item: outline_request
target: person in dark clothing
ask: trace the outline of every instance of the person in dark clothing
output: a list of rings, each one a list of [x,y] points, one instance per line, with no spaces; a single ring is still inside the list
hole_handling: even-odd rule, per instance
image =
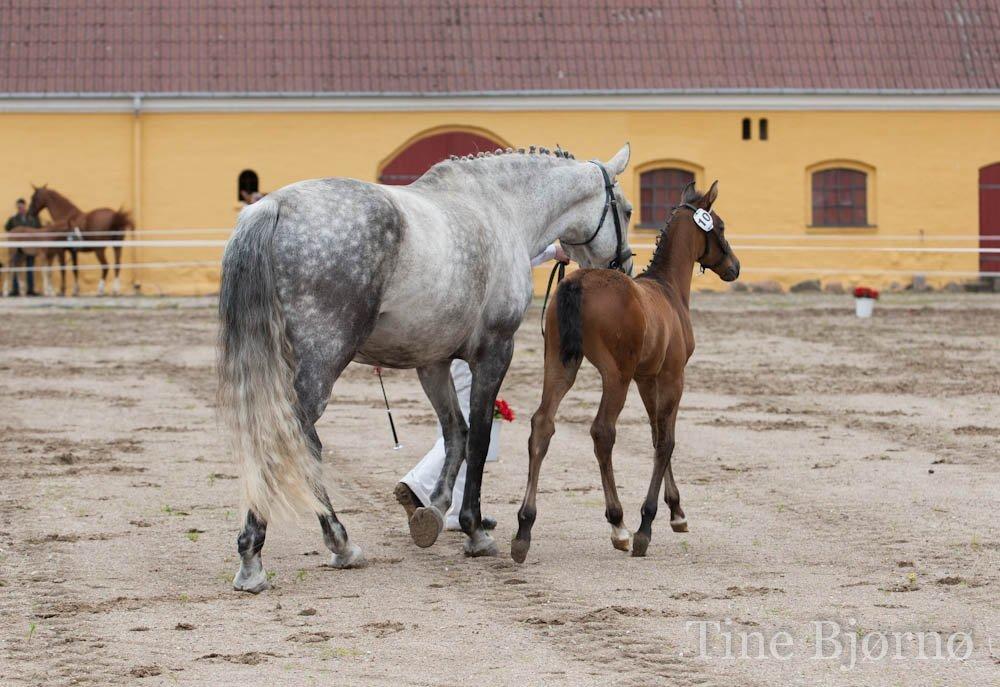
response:
[[[28,214],[26,201],[22,198],[18,198],[16,202],[17,212],[8,219],[5,225],[5,229],[8,233],[19,227],[39,228],[40,224],[36,216]],[[34,256],[25,254],[19,247],[11,264],[11,268],[19,266],[23,262],[27,268],[26,277],[26,296],[40,296],[34,289]],[[15,296],[19,295],[19,289],[18,272],[13,272],[13,288],[11,295]]]

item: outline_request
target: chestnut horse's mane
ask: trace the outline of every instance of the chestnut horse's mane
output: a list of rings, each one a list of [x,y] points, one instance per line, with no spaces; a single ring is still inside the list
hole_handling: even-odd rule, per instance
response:
[[[650,261],[642,273],[636,278],[641,278],[649,276],[654,272],[666,261],[669,251],[667,238],[669,229],[672,222],[675,217],[676,211],[679,206],[675,206],[667,219],[665,224],[656,239],[654,252]],[[693,197],[689,197],[686,202],[696,204],[702,200],[704,193],[695,191]]]

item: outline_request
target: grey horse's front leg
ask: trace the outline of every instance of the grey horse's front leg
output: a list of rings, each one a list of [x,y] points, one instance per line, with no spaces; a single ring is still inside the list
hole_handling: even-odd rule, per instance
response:
[[[462,414],[450,370],[451,361],[443,361],[431,366],[418,368],[417,372],[423,388],[439,418],[445,443],[446,458],[438,481],[431,495],[431,502],[415,510],[409,520],[410,532],[414,542],[421,547],[432,546],[444,528],[444,515],[450,507],[456,476],[465,457],[468,429]]]
[[[513,352],[513,339],[496,340],[480,350],[486,351],[471,365],[473,374],[470,409],[470,426],[467,450],[467,467],[465,491],[459,520],[463,530],[469,538],[465,545],[465,554],[471,556],[498,556],[498,549],[493,539],[483,527],[481,511],[481,487],[484,465],[489,446],[496,397],[511,360]]]

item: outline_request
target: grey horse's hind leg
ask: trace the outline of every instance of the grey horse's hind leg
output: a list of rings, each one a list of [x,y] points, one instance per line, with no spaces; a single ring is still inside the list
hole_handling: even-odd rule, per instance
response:
[[[513,338],[498,338],[480,349],[486,352],[471,364],[473,375],[470,408],[470,426],[467,451],[467,463],[466,484],[459,520],[463,530],[469,538],[465,545],[465,554],[471,556],[498,556],[498,549],[493,539],[483,527],[480,501],[482,476],[489,445],[496,397],[511,360],[513,352]]]
[[[431,366],[418,368],[417,372],[423,388],[439,418],[445,443],[446,458],[437,484],[431,496],[431,502],[424,507],[417,508],[409,519],[409,526],[412,539],[419,547],[430,547],[444,529],[444,515],[450,507],[456,476],[465,457],[468,428],[461,412],[450,370],[450,361],[443,361]]]
[[[332,553],[329,565],[336,568],[347,568],[362,567],[366,562],[360,547],[350,542],[346,529],[338,519],[324,487],[317,485],[317,494],[322,502],[327,508],[327,513],[318,516],[324,539],[325,544]],[[317,460],[321,460],[322,446],[314,427],[309,431],[309,442],[315,453]]]
[[[338,353],[322,357],[314,353],[300,359],[295,381],[299,410],[299,420],[316,461],[321,459],[322,446],[314,425],[325,409],[333,384],[355,353],[346,347]],[[237,542],[241,560],[241,567],[233,582],[234,590],[258,593],[270,587],[261,560],[261,550],[265,541],[266,522],[249,510]],[[337,518],[322,484],[314,486],[317,496],[329,511],[319,517],[326,545],[332,552],[330,565],[337,568],[358,567],[365,563],[361,549],[350,542],[346,530]],[[315,352],[316,347],[302,347]]]
[[[243,528],[237,539],[238,552],[241,558],[241,567],[233,582],[234,589],[238,591],[244,591],[256,594],[269,588],[270,586],[261,561],[261,550],[264,544],[267,524],[252,511],[248,510],[246,514]]]
[[[334,383],[353,356],[353,351],[345,351],[332,362],[324,361],[309,357],[300,360],[295,382],[299,403],[300,421],[306,433],[308,443],[316,461],[322,461],[322,446],[314,425],[325,409]],[[362,567],[365,561],[361,548],[350,542],[346,529],[338,519],[323,485],[319,484],[313,486],[318,499],[327,507],[327,513],[318,516],[326,546],[332,553],[329,565],[336,568]]]

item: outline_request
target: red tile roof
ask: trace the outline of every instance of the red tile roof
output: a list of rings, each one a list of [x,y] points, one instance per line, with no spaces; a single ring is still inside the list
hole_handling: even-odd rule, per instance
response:
[[[0,93],[33,93],[439,93],[657,90],[996,90],[1000,89],[1000,4],[995,0],[692,0],[404,0],[292,0],[284,3],[276,0],[17,0],[0,5]]]

